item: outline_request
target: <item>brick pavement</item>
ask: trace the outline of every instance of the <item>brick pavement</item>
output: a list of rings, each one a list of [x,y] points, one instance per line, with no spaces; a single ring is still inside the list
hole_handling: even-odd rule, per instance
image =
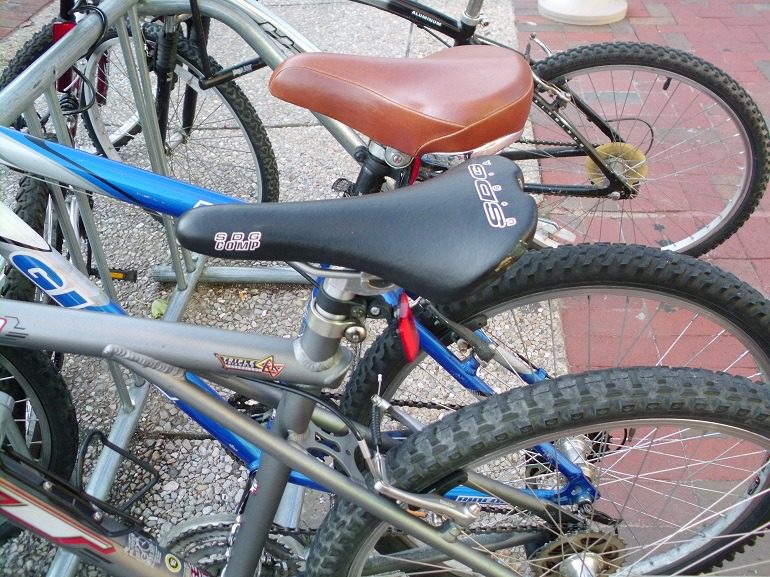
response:
[[[5,38],[22,25],[32,16],[38,12],[44,7],[50,4],[50,0],[0,0],[0,40]]]
[[[576,26],[557,23],[538,15],[537,0],[515,0],[516,25],[519,36],[519,46],[524,46],[533,31],[555,51],[587,43],[614,41],[642,41],[666,45],[692,52],[723,69],[745,87],[758,104],[766,119],[770,118],[770,3],[741,0],[629,0],[627,18],[617,23],[601,26]],[[766,195],[751,219],[728,241],[707,255],[706,259],[733,273],[762,291],[766,295],[770,294],[770,195]]]

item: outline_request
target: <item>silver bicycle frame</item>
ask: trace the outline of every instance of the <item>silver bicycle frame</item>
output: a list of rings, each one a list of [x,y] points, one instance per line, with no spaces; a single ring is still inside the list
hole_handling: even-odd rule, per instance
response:
[[[269,528],[277,505],[273,497],[283,491],[284,474],[293,469],[310,477],[335,493],[480,573],[492,577],[510,577],[512,573],[472,548],[446,539],[439,531],[410,515],[395,504],[352,481],[291,443],[291,431],[303,433],[311,414],[302,417],[300,403],[312,411],[313,402],[286,394],[279,405],[278,422],[281,423],[281,410],[289,413],[282,426],[289,435],[289,441],[281,439],[229,406],[214,399],[185,380],[183,370],[205,370],[213,374],[254,375],[254,365],[247,363],[221,363],[222,358],[243,361],[267,355],[284,365],[279,372],[285,382],[301,382],[313,389],[338,384],[351,356],[339,350],[329,368],[308,367],[298,343],[303,339],[312,343],[317,335],[305,335],[294,341],[257,335],[247,335],[225,330],[117,316],[112,316],[107,324],[103,313],[70,310],[38,304],[3,301],[0,317],[0,345],[37,349],[59,350],[72,353],[111,358],[158,386],[169,396],[176,398],[260,448],[275,460],[275,466],[264,463],[258,474],[259,491],[252,498],[257,515],[252,521]],[[227,574],[241,577],[237,571]]]
[[[318,387],[336,387],[351,363],[352,355],[347,349],[341,349],[333,364],[321,370],[310,368],[301,354],[297,355],[298,341],[275,337],[229,331],[180,323],[170,323],[112,314],[106,323],[104,313],[90,312],[0,299],[0,315],[5,325],[0,331],[0,344],[10,346],[102,357],[104,347],[111,344],[154,358],[162,362],[192,371],[270,378],[268,370],[257,367],[260,360],[272,357],[281,381]]]

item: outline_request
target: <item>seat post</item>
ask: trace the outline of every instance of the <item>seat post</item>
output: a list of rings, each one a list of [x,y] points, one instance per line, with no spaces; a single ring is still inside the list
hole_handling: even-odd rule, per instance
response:
[[[390,175],[392,169],[381,159],[376,157],[369,149],[362,149],[360,154],[363,158],[357,179],[351,190],[351,196],[357,196],[381,192],[380,191],[385,181],[385,177]]]

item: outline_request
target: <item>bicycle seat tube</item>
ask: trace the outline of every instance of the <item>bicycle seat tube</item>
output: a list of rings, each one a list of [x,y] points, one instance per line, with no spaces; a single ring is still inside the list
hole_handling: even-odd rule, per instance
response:
[[[231,550],[227,571],[228,577],[254,576],[260,557],[255,551],[262,551],[290,474],[290,468],[267,453],[263,453],[261,465],[252,484],[243,512],[240,516],[240,526]],[[299,361],[313,370],[323,370],[338,360],[341,341],[352,321],[351,310],[356,293],[350,290],[348,279],[326,278],[307,312],[307,323],[301,336],[295,343],[295,355]],[[286,438],[301,436],[306,432],[316,403],[311,399],[287,392],[282,395],[271,431],[276,435]],[[303,386],[309,393],[320,394],[321,386]],[[339,386],[341,379],[330,386]]]

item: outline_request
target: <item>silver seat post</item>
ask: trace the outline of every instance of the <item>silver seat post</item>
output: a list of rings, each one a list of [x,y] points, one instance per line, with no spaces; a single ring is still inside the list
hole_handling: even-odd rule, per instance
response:
[[[233,541],[228,553],[227,576],[241,577],[255,574],[259,560],[259,555],[254,556],[253,551],[261,551],[265,545],[270,528],[279,510],[289,478],[290,468],[267,453],[262,453],[260,468],[253,480],[243,509],[237,520],[237,526],[232,535]],[[346,281],[342,279],[326,279],[317,297],[313,299],[308,311],[305,329],[299,339],[295,340],[294,349],[295,357],[309,369],[320,371],[339,361],[341,341],[350,322],[348,314],[339,314],[356,295],[345,288]],[[315,405],[314,399],[284,391],[279,402],[276,418],[271,427],[271,433],[285,439],[300,440],[307,430]],[[309,393],[320,394],[321,386],[303,387]],[[341,375],[335,382],[325,383],[326,387],[338,387],[343,380]],[[327,303],[327,307],[318,304],[323,303]]]
[[[326,278],[317,296],[312,301],[307,314],[307,322],[305,330],[295,346],[295,354],[298,360],[314,370],[322,370],[329,364],[336,360],[341,340],[350,324],[349,316],[331,306],[332,303],[348,303],[357,295],[349,289],[349,285],[346,279],[334,278]]]
[[[479,18],[484,1],[485,0],[469,0],[467,5],[463,14],[463,21],[467,23],[478,23]]]

